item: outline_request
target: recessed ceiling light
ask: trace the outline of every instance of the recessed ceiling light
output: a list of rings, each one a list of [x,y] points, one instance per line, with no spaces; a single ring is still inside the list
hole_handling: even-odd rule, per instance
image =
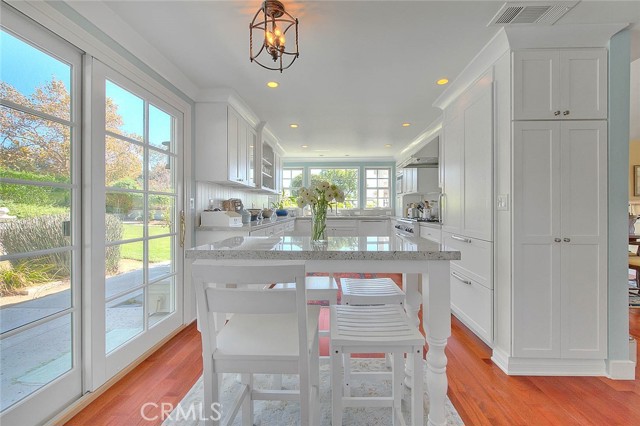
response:
[[[268,87],[271,88],[277,88],[279,85],[279,83],[274,81],[269,81],[267,84]]]
[[[291,127],[289,128],[294,128],[294,129],[299,127],[298,124],[293,123],[289,125]]]
[[[408,122],[405,122],[401,124],[403,125],[402,126],[404,127],[408,127],[412,124]]]
[[[385,148],[389,148],[393,145],[389,144],[385,144],[384,146]]]
[[[308,148],[308,145],[301,145],[301,148]]]
[[[448,79],[444,78],[440,79],[436,82],[439,85],[446,85],[449,81]]]

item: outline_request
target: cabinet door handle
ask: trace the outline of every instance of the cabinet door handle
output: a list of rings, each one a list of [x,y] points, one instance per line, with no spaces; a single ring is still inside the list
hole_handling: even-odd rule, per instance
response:
[[[554,116],[559,116],[561,113],[561,111],[557,110],[559,111],[555,111],[554,114]]]
[[[566,116],[570,114],[570,112],[571,111],[567,110],[563,112],[563,115]]]
[[[561,240],[560,238],[555,238],[554,241],[558,243],[562,241]]]
[[[467,243],[471,243],[472,241],[471,239],[459,236],[458,235],[452,234],[451,237],[452,239],[463,242]]]
[[[451,272],[451,276],[455,278],[465,284],[470,285],[473,283],[471,281],[466,279],[455,272]]]
[[[564,241],[565,242],[569,242],[572,240],[569,238],[564,238],[563,242]]]

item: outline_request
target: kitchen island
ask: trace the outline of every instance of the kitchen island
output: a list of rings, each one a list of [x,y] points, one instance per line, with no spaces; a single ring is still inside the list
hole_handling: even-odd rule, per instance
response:
[[[329,237],[326,246],[313,245],[309,237],[291,236],[249,237],[238,236],[186,250],[186,258],[193,260],[192,268],[205,269],[214,278],[216,268],[224,267],[225,262],[242,261],[267,264],[274,260],[286,260],[297,263],[303,263],[307,272],[335,272],[402,273],[405,291],[407,295],[406,305],[407,311],[417,324],[420,305],[424,307],[423,321],[429,347],[427,354],[427,388],[430,405],[428,425],[445,425],[445,400],[447,387],[445,346],[451,333],[450,312],[450,288],[449,284],[450,260],[460,260],[460,252],[449,249],[434,242],[418,238],[405,238],[401,244],[394,238],[387,236],[359,236]],[[423,285],[420,290],[419,276]]]

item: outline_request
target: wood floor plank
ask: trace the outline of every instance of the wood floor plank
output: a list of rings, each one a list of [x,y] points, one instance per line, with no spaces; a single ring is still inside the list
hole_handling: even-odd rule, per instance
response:
[[[628,381],[614,381],[599,377],[565,377],[507,376],[491,362],[491,350],[458,320],[452,316],[452,336],[447,347],[449,387],[448,395],[467,426],[573,426],[605,425],[640,426],[640,380]],[[140,414],[141,405],[146,402],[177,404],[202,374],[200,335],[193,323],[180,333],[67,423],[71,426],[82,425],[103,426],[160,425],[163,420],[145,421]],[[640,341],[640,309],[630,309],[630,334]],[[159,411],[148,410],[148,414],[159,414]]]

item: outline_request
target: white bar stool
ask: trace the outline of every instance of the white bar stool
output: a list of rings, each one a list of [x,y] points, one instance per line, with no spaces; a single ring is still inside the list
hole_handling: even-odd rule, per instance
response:
[[[358,306],[381,305],[387,304],[404,306],[406,295],[391,278],[341,278],[342,290],[342,297],[341,304],[346,305]],[[349,393],[350,369],[348,362],[350,357],[347,353],[344,360],[345,364],[344,373],[345,392]],[[391,366],[392,362],[390,354],[386,354],[385,359],[387,367]]]
[[[330,343],[332,406],[332,426],[342,426],[343,407],[393,407],[393,424],[405,424],[401,411],[401,403],[404,389],[403,382],[404,375],[403,354],[414,354],[408,358],[413,364],[413,371],[411,391],[411,422],[413,426],[423,425],[424,412],[423,391],[423,365],[422,358],[424,339],[416,326],[411,324],[401,305],[361,306],[335,305],[330,307],[331,334]],[[345,391],[342,381],[341,366],[345,354],[357,353],[380,352],[393,354],[392,377],[392,395],[388,397],[354,397]],[[353,376],[373,374],[369,372],[352,372]]]
[[[404,305],[406,295],[395,283],[392,279],[387,278],[354,279],[352,278],[341,278],[342,290],[342,297],[341,304],[346,305],[372,305],[393,304]]]
[[[336,281],[332,276],[306,276],[307,301],[328,301],[331,306],[337,304],[338,288]],[[290,283],[278,283],[272,287],[267,285],[267,288],[276,289],[286,289],[295,288],[295,285]]]

